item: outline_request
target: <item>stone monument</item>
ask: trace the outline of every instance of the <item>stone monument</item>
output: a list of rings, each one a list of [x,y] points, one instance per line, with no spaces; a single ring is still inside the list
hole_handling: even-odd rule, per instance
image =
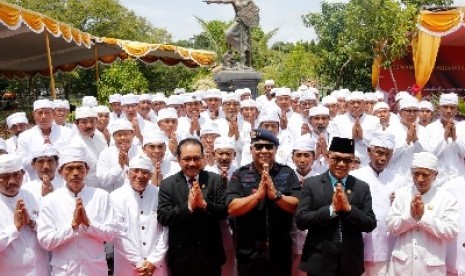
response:
[[[203,0],[208,4],[212,3],[225,4],[232,4],[235,11],[235,18],[233,23],[225,32],[225,34],[228,50],[222,57],[222,70],[214,74],[214,80],[221,91],[234,91],[234,89],[251,88],[253,98],[257,98],[257,85],[262,79],[261,74],[254,70],[251,65],[252,61],[251,40],[250,32],[252,27],[257,27],[259,24],[259,9],[256,5],[253,0]]]

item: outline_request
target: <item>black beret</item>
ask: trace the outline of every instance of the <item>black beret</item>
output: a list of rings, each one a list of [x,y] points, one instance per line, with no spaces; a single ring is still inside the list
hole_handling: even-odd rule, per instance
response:
[[[251,141],[252,143],[259,140],[265,140],[271,142],[277,147],[279,146],[279,141],[277,137],[270,131],[265,129],[259,128],[258,128],[251,131]]]

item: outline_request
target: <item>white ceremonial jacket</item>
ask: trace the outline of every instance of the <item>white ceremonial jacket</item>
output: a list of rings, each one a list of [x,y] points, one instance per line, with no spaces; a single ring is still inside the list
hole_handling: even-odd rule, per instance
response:
[[[23,166],[28,173],[31,180],[37,179],[37,173],[32,169],[31,160],[31,153],[38,151],[44,142],[44,137],[41,130],[37,125],[32,128],[21,133],[18,138],[17,150],[16,153],[22,156],[23,162]],[[49,138],[52,145],[59,151],[64,147],[69,145],[72,138],[73,132],[71,129],[53,124],[52,123],[51,132]]]
[[[97,176],[97,164],[99,157],[100,153],[108,147],[106,140],[101,132],[97,131],[96,130],[92,138],[83,135],[78,131],[72,139],[71,144],[78,145],[84,149],[86,154],[86,162],[89,167],[89,170],[86,176],[85,182],[88,186],[93,187],[100,187],[99,180]]]
[[[124,182],[128,168],[126,165],[123,170],[119,163],[119,149],[115,146],[111,146],[101,151],[97,164],[97,177],[98,177],[100,186],[98,187],[110,192],[111,192],[122,186]],[[140,154],[143,154],[141,149],[137,146],[132,145],[129,150],[128,153],[129,160]]]
[[[455,239],[448,243],[447,247],[446,264],[447,268],[447,272],[454,275],[465,276],[465,200],[463,196],[465,195],[465,178],[463,175],[444,184],[442,188],[454,195],[458,200],[459,224],[459,233]]]
[[[372,207],[376,216],[377,226],[371,233],[365,233],[363,238],[364,240],[364,261],[375,262],[389,261],[394,246],[395,236],[389,233],[386,224],[386,218],[391,207],[390,194],[400,188],[407,185],[407,180],[399,174],[397,174],[393,171],[388,169],[383,170],[379,175],[369,166],[366,166],[350,172],[351,175],[369,184],[372,197]]]
[[[18,199],[23,199],[26,208],[31,219],[36,220],[39,212],[39,207],[34,197],[26,190],[20,189],[19,193],[14,197],[10,197],[0,194],[0,275],[40,276],[45,276],[50,275],[50,269],[48,255],[46,251],[39,246],[35,229],[32,229],[28,226],[24,226],[19,232],[14,225],[14,213]]]
[[[18,137],[16,136],[12,136],[5,141],[6,145],[7,151],[9,154],[15,154],[17,150],[17,145]]]
[[[415,275],[442,276],[446,275],[446,243],[455,238],[458,232],[458,219],[457,200],[447,192],[440,188],[436,187],[433,185],[429,191],[421,196],[425,205],[423,217],[418,221],[411,216],[410,209],[411,202],[417,191],[416,186],[410,186],[404,187],[396,191],[396,195],[394,201],[387,217],[387,223],[388,231],[397,236],[389,267],[388,275],[394,276],[403,275]]]
[[[465,139],[464,135],[465,129],[465,123],[463,122],[458,123],[455,121],[456,126],[457,138],[455,142],[450,138],[446,141],[444,138],[444,128],[440,119],[428,125],[426,129],[425,149],[438,157],[438,169],[439,173],[436,181],[437,185],[441,185],[448,181],[457,177],[465,173],[465,164],[464,160],[465,156]]]
[[[363,130],[363,140],[355,141],[355,150],[361,155],[360,157],[361,165],[364,166],[369,162],[366,149],[369,141],[370,141],[373,133],[377,131],[383,131],[378,117],[370,115],[364,114],[360,118],[361,125]],[[345,113],[347,114],[338,115],[330,121],[328,128],[329,138],[329,142],[334,137],[348,138],[353,139],[352,130],[353,126],[356,120],[349,113]]]
[[[76,195],[70,191],[67,187],[63,187],[43,198],[41,209],[37,225],[37,233],[39,242],[42,247],[51,252],[51,259],[52,275],[63,276],[75,275],[90,276],[102,276],[108,274],[108,269],[106,261],[106,256],[104,248],[104,242],[113,240],[116,230],[114,219],[114,213],[109,194],[105,191],[101,189],[90,187],[85,187]],[[77,197],[81,198],[88,218],[90,222],[90,226],[86,227],[82,225],[76,230],[72,229],[71,225]]]
[[[41,206],[41,202],[43,198],[42,195],[42,182],[39,178],[35,180],[29,181],[25,183],[22,185],[22,189],[24,189],[30,192],[35,198],[39,205],[39,207]],[[54,191],[65,186],[64,181],[60,174],[56,174],[54,179],[52,181],[52,186],[54,187]]]
[[[115,252],[114,261],[115,259],[115,276],[137,276],[136,267],[140,265],[145,259],[151,262],[156,268],[153,275],[160,276],[167,275],[167,268],[165,260],[165,256],[168,249],[168,228],[159,224],[157,220],[158,192],[158,187],[149,184],[141,195],[133,189],[128,182],[126,184],[111,193],[111,198],[114,205],[116,219],[118,224],[118,234],[114,240]]]

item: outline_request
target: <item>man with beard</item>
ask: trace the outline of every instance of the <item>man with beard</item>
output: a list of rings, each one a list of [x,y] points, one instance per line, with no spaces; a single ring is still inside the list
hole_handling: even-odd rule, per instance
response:
[[[0,275],[27,275],[46,276],[50,275],[50,266],[47,253],[38,243],[36,231],[36,221],[39,209],[38,203],[33,195],[21,187],[23,180],[24,171],[22,169],[22,164],[21,157],[13,154],[0,155],[0,214],[1,218],[0,223]]]
[[[396,190],[407,185],[406,179],[393,171],[387,168],[393,153],[395,147],[393,134],[386,132],[380,132],[374,134],[367,149],[370,161],[369,165],[353,171],[349,173],[358,179],[369,183],[372,196],[373,208],[377,222],[377,227],[370,233],[366,233],[363,238],[364,240],[364,253],[365,269],[364,276],[377,276],[386,275],[389,261],[395,241],[395,237],[387,232],[386,219],[388,213]]]
[[[292,258],[292,242],[290,234],[293,218],[300,194],[300,184],[293,170],[289,167],[275,162],[275,158],[279,142],[276,136],[270,131],[258,128],[253,130],[251,144],[252,163],[241,167],[233,174],[227,190],[226,203],[230,215],[235,217],[236,227],[235,226],[237,240],[236,247],[237,268],[239,276],[252,275],[282,276],[291,275]]]
[[[331,122],[328,128],[330,139],[333,137],[339,137],[353,139],[355,143],[355,150],[362,154],[360,158],[362,166],[368,164],[368,159],[366,155],[366,141],[370,140],[373,132],[381,130],[381,125],[377,117],[365,113],[364,92],[354,91],[346,98],[346,105],[348,113],[336,116]]]
[[[315,145],[315,149],[314,160],[312,169],[314,173],[319,174],[325,172],[328,168],[328,143],[329,135],[327,131],[328,126],[330,121],[329,109],[320,105],[312,108],[309,112],[309,120],[311,132],[309,134],[310,138],[314,141]]]
[[[446,275],[446,249],[447,243],[455,238],[459,232],[457,199],[442,188],[436,186],[435,182],[438,171],[438,158],[430,152],[414,153],[411,169],[413,184],[399,189],[395,193],[395,197],[387,217],[387,230],[397,237],[390,261],[388,275],[392,276],[403,275],[422,275],[435,276]]]
[[[102,133],[96,131],[97,114],[93,108],[85,107],[78,107],[75,112],[75,121],[78,131],[71,141],[71,144],[81,146],[86,152],[86,162],[89,167],[89,169],[86,175],[86,185],[93,187],[100,187],[100,182],[97,176],[97,171],[96,173],[98,159],[101,152],[108,148],[107,143]]]
[[[60,126],[54,123],[54,114],[53,103],[47,99],[43,99],[34,101],[33,114],[36,125],[33,127],[23,132],[19,135],[17,145],[17,154],[21,155],[23,159],[23,167],[26,171],[30,179],[37,179],[37,176],[31,166],[31,161],[30,157],[31,153],[37,151],[41,144],[51,144],[59,151],[64,147],[69,145],[70,140],[72,139],[73,131],[68,128]]]
[[[131,123],[124,119],[119,119],[111,123],[110,127],[115,144],[103,150],[99,156],[97,164],[97,176],[100,182],[100,187],[110,192],[111,192],[123,185],[125,176],[129,162],[129,160],[140,154],[141,151],[139,146],[133,145],[134,133]]]
[[[81,147],[69,146],[60,150],[59,161],[59,172],[65,181],[66,185],[43,198],[37,225],[37,235],[40,245],[46,250],[51,252],[51,259],[52,275],[86,275],[90,276],[107,275],[108,271],[104,248],[104,242],[113,240],[116,230],[114,220],[114,213],[109,195],[106,191],[96,188],[86,186],[85,179],[88,169],[85,156],[85,152]]]
[[[150,160],[141,156],[132,159],[129,164],[128,177],[129,181],[128,185],[123,186],[111,193],[111,198],[114,205],[116,219],[119,225],[119,232],[114,241],[115,247],[115,271],[114,276],[162,276],[167,275],[165,260],[165,255],[168,249],[168,229],[157,222],[156,210],[158,205],[158,187],[149,184],[154,169]]]
[[[152,185],[159,186],[162,180],[178,172],[180,168],[177,162],[173,161],[171,154],[167,155],[166,152],[167,148],[166,143],[166,137],[163,132],[158,131],[147,135],[144,139],[144,141],[142,149],[145,154],[151,161],[154,168],[154,171],[150,180]]]
[[[7,152],[11,154],[12,154],[16,153],[17,147],[18,136],[24,131],[28,129],[28,120],[25,112],[17,112],[12,114],[7,117],[6,122],[10,136],[6,141]]]
[[[40,203],[42,198],[55,190],[64,186],[64,182],[60,175],[57,173],[58,159],[58,152],[52,145],[48,144],[43,144],[39,150],[33,153],[31,157],[32,159],[32,166],[38,175],[38,179],[26,182],[22,187],[27,190],[36,197],[37,201]]]
[[[225,203],[225,186],[219,175],[203,170],[203,146],[197,139],[189,138],[179,142],[177,158],[181,168],[180,172],[162,181],[160,185],[158,206],[157,213],[160,224],[169,227],[168,244],[169,248],[167,257],[171,275],[175,276],[194,275],[221,276],[221,267],[225,261],[225,256],[219,222],[226,218],[228,212]]]
[[[372,232],[376,226],[376,219],[372,209],[371,193],[368,184],[349,175],[350,166],[354,157],[354,140],[345,138],[334,137],[329,148],[329,170],[325,173],[306,179],[303,184],[302,195],[295,217],[297,227],[301,230],[309,229],[302,253],[300,268],[310,275],[326,276],[335,275],[357,276],[362,274],[364,270],[363,255],[363,243],[362,232]]]

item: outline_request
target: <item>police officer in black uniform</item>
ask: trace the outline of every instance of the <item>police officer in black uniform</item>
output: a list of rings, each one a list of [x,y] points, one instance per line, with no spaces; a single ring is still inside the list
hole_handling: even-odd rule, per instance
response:
[[[254,129],[251,135],[251,145],[252,163],[239,168],[232,176],[227,189],[226,198],[229,214],[235,218],[236,222],[235,233],[237,240],[236,246],[237,268],[239,276],[249,275],[254,276],[290,276],[292,263],[292,243],[290,233],[294,215],[299,201],[301,187],[294,170],[288,166],[279,164],[274,161],[279,141],[273,133],[264,129]]]

